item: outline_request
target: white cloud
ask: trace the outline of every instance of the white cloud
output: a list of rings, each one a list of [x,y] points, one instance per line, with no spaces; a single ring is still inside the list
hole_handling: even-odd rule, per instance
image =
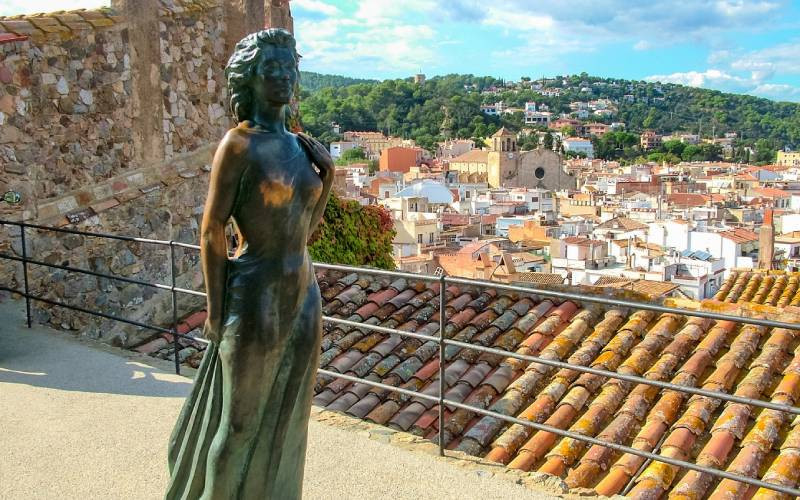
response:
[[[756,31],[775,28],[787,0],[665,0],[657,2],[631,2],[627,0],[575,0],[568,2],[560,0],[544,0],[533,2],[526,0],[507,0],[487,5],[481,0],[436,0],[439,9],[446,12],[458,9],[459,13],[473,12],[472,20],[488,24],[503,25],[504,29],[525,31],[533,35],[540,29],[549,29],[569,37],[584,37],[585,43],[603,43],[613,40],[645,38],[650,44],[679,43],[688,40],[714,40],[723,32],[734,30]],[[538,20],[547,19],[545,26]]]
[[[328,16],[333,16],[341,14],[339,10],[335,5],[319,0],[294,0],[292,4],[292,8],[299,8],[310,12],[322,14]]]
[[[697,71],[679,72],[668,74],[647,76],[645,81],[680,84],[695,87],[709,88],[738,93],[743,93],[783,100],[798,100],[800,96],[800,88],[791,85],[765,82],[759,78],[760,74],[754,73],[748,78],[717,69],[709,69],[702,72]]]
[[[651,42],[644,40],[640,40],[634,44],[633,49],[639,51],[644,51],[649,50],[653,48],[653,44]]]
[[[767,83],[756,86],[751,93],[758,95],[784,100],[800,100],[800,88],[785,84],[778,84]]]
[[[694,71],[682,72],[678,72],[670,74],[649,76],[644,79],[647,81],[658,81],[664,83],[673,83],[687,85],[697,87],[703,87],[712,86],[716,88],[723,87],[730,87],[739,88],[753,83],[749,80],[733,75],[717,69],[709,69],[703,72]]]
[[[354,66],[367,67],[373,73],[386,72],[411,72],[432,64],[437,60],[434,29],[426,24],[404,22],[400,15],[407,5],[385,0],[360,1],[353,15],[341,15],[321,20],[298,20],[296,28],[299,49],[304,57],[303,65],[308,65],[318,71],[326,71],[339,74]],[[427,4],[421,0],[410,0],[420,8]]]

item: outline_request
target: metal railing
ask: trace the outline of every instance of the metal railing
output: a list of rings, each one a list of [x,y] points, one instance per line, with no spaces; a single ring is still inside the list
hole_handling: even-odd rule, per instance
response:
[[[209,343],[204,339],[178,333],[177,293],[205,297],[205,293],[176,286],[177,268],[175,257],[175,247],[198,251],[200,246],[168,240],[160,240],[82,231],[0,220],[0,225],[17,226],[20,230],[22,257],[0,253],[0,258],[20,262],[23,268],[24,291],[0,285],[0,289],[22,295],[26,302],[27,324],[31,327],[31,301],[34,300],[96,316],[172,335],[174,345],[175,371],[180,374],[179,338],[188,338],[196,342]],[[438,343],[438,396],[431,395],[320,368],[316,373],[438,403],[438,443],[440,455],[445,455],[444,407],[457,408],[575,440],[683,468],[799,497],[800,489],[778,484],[660,455],[548,425],[522,419],[445,398],[445,349],[448,345],[588,374],[741,404],[800,415],[800,407],[676,384],[533,356],[444,338],[447,321],[445,291],[448,284],[454,284],[507,291],[527,295],[643,310],[755,325],[764,327],[800,330],[800,324],[761,318],[751,318],[698,310],[687,310],[656,304],[555,290],[519,286],[481,280],[429,275],[323,263],[314,263],[315,268],[346,272],[403,278],[439,284],[438,301],[439,316],[438,335],[427,335],[327,316],[323,316],[323,322]],[[154,283],[63,265],[50,264],[29,257],[27,252],[26,229],[31,229],[123,241],[166,246],[170,247],[170,285]],[[172,296],[172,327],[168,328],[144,323],[33,295],[30,290],[28,264],[78,273],[169,291]]]

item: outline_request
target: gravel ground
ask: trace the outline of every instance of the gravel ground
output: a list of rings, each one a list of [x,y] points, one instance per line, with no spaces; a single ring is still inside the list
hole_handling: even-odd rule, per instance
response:
[[[29,331],[24,325],[24,303],[20,301],[0,302],[0,499],[161,499],[167,480],[166,443],[174,421],[192,380],[171,373],[169,363],[74,339],[67,334],[36,326]],[[350,431],[311,421],[304,493],[306,499],[386,499],[409,498],[461,499],[556,498],[537,493],[487,472],[459,466],[431,455],[399,448]]]

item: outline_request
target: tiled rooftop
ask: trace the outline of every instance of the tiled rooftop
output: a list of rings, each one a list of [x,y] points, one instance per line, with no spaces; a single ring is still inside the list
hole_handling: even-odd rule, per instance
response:
[[[484,346],[674,383],[794,405],[800,395],[800,339],[799,332],[615,307],[603,307],[450,285],[446,290],[446,337]],[[448,399],[648,451],[791,486],[800,479],[800,428],[786,414],[648,386],[448,346],[446,350],[445,385]],[[494,460],[516,469],[546,472],[560,476],[572,487],[592,488],[603,494],[621,493],[634,477],[629,495],[637,498],[680,497],[741,498],[745,493],[765,497],[768,491],[754,491],[737,483],[687,471],[587,444],[453,407],[445,410],[444,433],[447,447]],[[438,283],[326,271],[317,273],[326,316],[430,335],[438,335]],[[320,365],[324,369],[438,396],[438,348],[436,343],[326,323]],[[315,390],[314,404],[438,441],[438,407],[431,401],[320,375]],[[750,302],[749,308],[779,319],[798,316],[781,314],[783,306],[800,305],[797,274],[733,273],[716,298],[719,308],[746,307],[719,302]]]
[[[795,406],[800,398],[800,332],[616,307],[604,307],[485,289],[451,286],[446,289],[446,338],[521,354]],[[800,483],[800,421],[784,413],[573,371],[448,346],[445,350],[445,395],[448,399],[654,453],[794,487]],[[782,498],[768,492],[660,463],[567,438],[452,407],[445,409],[444,436],[448,447],[527,471],[547,472],[562,477],[571,488],[590,488],[604,495],[622,493],[633,479],[628,495],[638,498]],[[439,283],[330,271],[317,271],[325,316],[437,337],[439,317]],[[325,322],[320,368],[438,397],[438,344]],[[438,441],[438,408],[434,402],[319,374],[313,402],[319,406]],[[797,322],[800,314],[800,273],[733,271],[714,298],[701,302],[674,298],[669,305]],[[168,334],[137,348],[166,359],[174,356]],[[179,358],[195,367],[201,359],[200,344],[183,338]],[[656,301],[658,291],[649,297],[640,292],[581,287],[582,293],[625,294],[623,298]],[[179,331],[197,335],[205,313],[195,313],[179,323]],[[574,287],[536,284],[541,287],[576,291]]]

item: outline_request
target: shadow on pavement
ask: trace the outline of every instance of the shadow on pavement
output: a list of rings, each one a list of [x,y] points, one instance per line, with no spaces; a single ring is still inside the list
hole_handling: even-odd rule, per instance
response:
[[[127,359],[123,350],[116,354],[67,337],[69,333],[54,331],[36,324],[29,330],[24,324],[24,302],[11,300],[0,302],[0,384],[23,384],[60,390],[158,397],[185,397],[191,388],[192,380],[150,365],[150,360]]]

